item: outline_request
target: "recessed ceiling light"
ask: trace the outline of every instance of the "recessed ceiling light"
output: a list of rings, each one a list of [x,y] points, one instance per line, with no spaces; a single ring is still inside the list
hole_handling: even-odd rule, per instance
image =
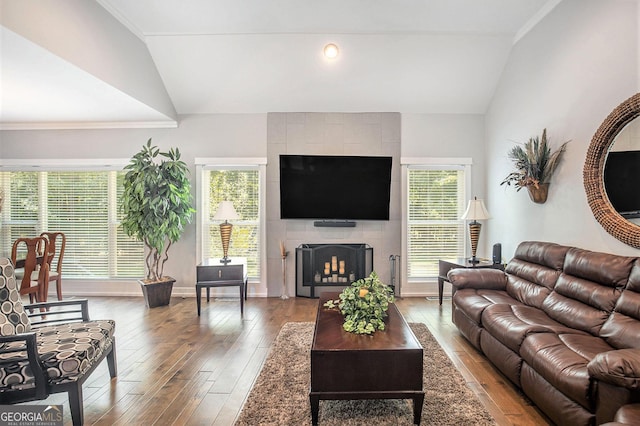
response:
[[[332,43],[328,43],[324,48],[323,53],[324,51],[324,56],[329,59],[335,59],[338,55],[339,51],[338,46]]]

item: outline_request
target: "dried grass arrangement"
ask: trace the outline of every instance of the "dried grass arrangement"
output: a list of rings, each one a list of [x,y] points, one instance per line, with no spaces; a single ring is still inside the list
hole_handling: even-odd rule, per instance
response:
[[[531,138],[523,145],[516,145],[509,151],[508,156],[514,163],[516,171],[509,174],[501,183],[501,185],[515,185],[518,191],[524,187],[533,186],[538,188],[540,184],[548,184],[560,161],[569,141],[563,143],[558,150],[552,153],[549,146],[545,128],[540,138],[537,136]]]

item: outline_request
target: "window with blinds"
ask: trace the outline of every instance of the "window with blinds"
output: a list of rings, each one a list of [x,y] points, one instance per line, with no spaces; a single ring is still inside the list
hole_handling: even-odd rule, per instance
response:
[[[465,244],[464,222],[459,219],[464,212],[465,202],[466,174],[464,166],[448,166],[444,167],[430,166],[410,166],[407,170],[408,196],[407,223],[407,233],[408,247],[407,258],[408,278],[423,278],[436,277],[438,273],[438,259],[454,259],[464,256]]]
[[[202,228],[202,252],[203,258],[221,258],[223,253],[219,228],[220,222],[212,220],[221,201],[231,201],[240,218],[231,222],[233,226],[228,255],[232,257],[247,257],[248,278],[258,280],[260,275],[260,174],[258,166],[237,166],[220,168],[215,167],[203,169],[202,181],[204,186],[201,209],[203,223]]]
[[[67,241],[64,258],[64,275],[68,278],[97,279],[116,278],[138,278],[144,275],[144,245],[125,235],[119,225],[119,211],[118,204],[122,189],[123,171],[70,171],[18,172],[0,172],[0,185],[6,198],[1,214],[0,241],[0,252],[9,255],[15,238],[36,236],[45,231],[59,231],[65,233]]]

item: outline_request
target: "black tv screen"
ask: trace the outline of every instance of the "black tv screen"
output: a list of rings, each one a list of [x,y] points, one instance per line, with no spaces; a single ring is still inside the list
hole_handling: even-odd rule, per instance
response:
[[[363,220],[389,220],[389,210],[391,179],[392,158],[380,156],[335,156],[313,155],[280,155],[280,211],[282,219]]]
[[[604,179],[605,189],[608,197],[615,210],[619,212],[624,218],[635,218],[640,217],[640,151],[612,151],[608,153],[604,170]]]

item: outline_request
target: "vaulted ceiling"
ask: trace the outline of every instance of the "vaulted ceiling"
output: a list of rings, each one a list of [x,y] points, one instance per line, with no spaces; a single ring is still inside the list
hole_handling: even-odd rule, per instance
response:
[[[34,3],[44,16],[26,12],[17,2],[29,2],[34,0],[0,0],[0,39],[2,50],[0,124],[5,128],[18,127],[99,127],[99,123],[119,123],[124,126],[164,126],[179,122],[179,114],[230,113],[259,113],[275,111],[331,111],[342,112],[395,111],[407,113],[485,113],[513,45],[561,0],[327,0],[321,2],[294,0],[98,0],[93,10],[78,17],[77,25],[67,17],[87,0],[55,0],[57,9],[69,8],[55,16]],[[147,50],[153,71],[141,70],[143,60],[94,56],[108,49],[93,43],[92,25],[81,25],[101,14],[106,16],[105,32],[118,26]],[[48,42],[66,31],[74,32],[74,43],[67,42],[67,49],[93,49],[93,53],[80,55],[66,54]],[[339,45],[339,56],[331,61],[322,56],[323,46],[330,42]],[[110,70],[117,60],[130,67],[126,72]],[[146,94],[134,88],[150,84]],[[157,73],[160,88],[151,84]],[[163,107],[162,96],[166,96],[170,107]],[[117,42],[132,44],[124,35]],[[55,20],[66,21],[56,28]],[[31,25],[36,21],[48,25]]]

